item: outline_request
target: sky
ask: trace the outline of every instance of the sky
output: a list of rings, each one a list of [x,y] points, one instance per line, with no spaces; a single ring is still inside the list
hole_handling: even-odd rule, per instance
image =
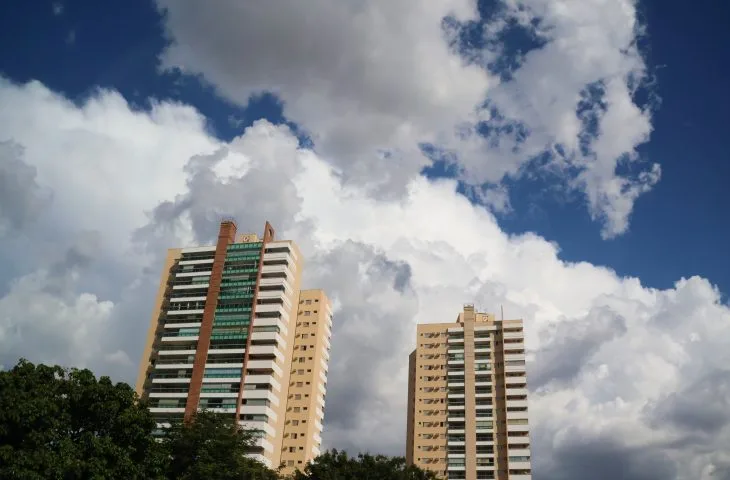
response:
[[[235,217],[240,231],[260,232],[270,220],[281,238],[296,239],[306,258],[304,285],[324,288],[336,306],[324,433],[325,446],[400,455],[404,454],[407,356],[415,344],[415,323],[452,321],[465,303],[526,321],[534,479],[730,479],[730,355],[726,346],[730,333],[727,189],[730,94],[727,90],[730,6],[709,0],[688,3],[677,0],[519,0],[257,1],[133,0],[125,2],[4,1],[0,5],[0,364],[9,369],[19,358],[86,368],[133,383],[167,247],[213,242],[221,217]]]

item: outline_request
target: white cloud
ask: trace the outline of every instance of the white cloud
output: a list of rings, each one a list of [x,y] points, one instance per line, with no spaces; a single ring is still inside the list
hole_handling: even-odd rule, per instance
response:
[[[647,140],[651,130],[651,111],[635,102],[633,93],[645,81],[647,68],[635,43],[644,30],[638,21],[635,0],[504,0],[494,3],[499,13],[482,25],[487,48],[460,48],[462,36],[475,36],[473,25],[479,18],[474,0],[358,2],[276,0],[260,3],[226,0],[210,5],[188,0],[157,0],[171,41],[162,56],[162,66],[201,75],[225,97],[244,106],[254,94],[269,90],[282,99],[285,114],[312,136],[317,150],[348,182],[373,188],[379,195],[397,193],[431,161],[420,152],[419,144],[425,142],[442,147],[459,166],[461,178],[474,185],[491,184],[483,200],[497,212],[508,208],[507,192],[498,186],[506,176],[520,177],[533,169],[534,159],[550,160],[548,167],[567,187],[584,192],[591,216],[602,223],[604,237],[609,238],[626,232],[635,200],[659,181],[659,166],[640,167],[648,172],[631,179],[616,171],[620,162],[639,162],[636,148]],[[503,43],[504,34],[518,28],[541,44],[523,55],[514,55]],[[514,65],[507,80],[499,80],[506,63]],[[485,136],[476,133],[486,125],[492,130]]]
[[[25,227],[24,255],[43,259],[49,243],[30,233],[58,231],[55,260],[16,263],[21,274],[0,297],[0,363],[11,366],[20,354],[34,360],[69,362],[122,373],[123,380],[134,381],[136,360],[146,331],[163,249],[179,242],[214,238],[219,215],[236,215],[241,230],[261,230],[264,216],[273,222],[280,236],[296,238],[306,256],[305,279],[308,286],[323,286],[339,307],[335,316],[325,436],[326,444],[371,451],[403,453],[407,353],[415,344],[415,322],[452,320],[466,301],[495,312],[503,304],[507,317],[525,317],[530,355],[530,377],[535,379],[531,401],[536,478],[601,478],[595,465],[604,465],[613,478],[697,479],[711,468],[726,472],[730,424],[721,405],[708,410],[714,417],[691,417],[693,386],[707,394],[705,404],[723,399],[710,387],[725,384],[728,354],[722,340],[729,335],[730,311],[708,280],[695,277],[679,281],[672,289],[656,290],[597,265],[561,262],[558,247],[535,234],[513,236],[503,233],[492,214],[455,193],[456,181],[429,182],[421,177],[409,182],[401,199],[376,199],[357,184],[344,184],[330,165],[313,152],[300,148],[288,128],[260,122],[226,145],[210,137],[199,114],[187,106],[162,103],[149,112],[134,112],[116,93],[104,92],[77,107],[36,84],[20,86],[0,84],[0,100],[18,114],[0,116],[0,129],[25,148],[24,163],[36,169],[38,187],[54,193],[51,212]],[[11,257],[10,240],[2,240],[0,253]],[[576,457],[593,458],[591,473]],[[147,243],[154,255],[145,255],[138,242]],[[349,381],[357,376],[363,379],[359,386]]]

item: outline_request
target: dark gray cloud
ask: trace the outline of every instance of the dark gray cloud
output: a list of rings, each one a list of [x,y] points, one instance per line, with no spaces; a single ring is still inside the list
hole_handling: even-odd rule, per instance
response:
[[[583,437],[576,434],[571,440],[548,452],[535,452],[541,461],[533,463],[533,479],[540,480],[668,480],[677,479],[677,469],[671,458],[657,448],[645,447],[629,447],[624,440],[600,437]],[[539,444],[532,449],[540,448]]]
[[[0,236],[7,232],[20,231],[37,219],[40,214],[50,201],[50,195],[40,187],[37,181],[37,169],[23,161],[23,147],[11,141],[0,141]]]
[[[309,259],[305,275],[305,284],[325,289],[335,305],[339,305],[334,318],[325,421],[325,441],[344,449],[402,454],[405,428],[403,414],[398,409],[405,406],[406,383],[399,370],[407,356],[406,350],[413,340],[413,319],[417,312],[417,301],[410,284],[410,266],[402,262],[394,262],[367,245],[349,241],[338,245],[328,252]],[[366,432],[372,418],[381,415],[393,415],[394,421],[379,436],[373,436]],[[403,392],[404,405],[392,405],[392,398],[383,392],[394,389]],[[350,434],[354,429],[364,434],[357,440]]]
[[[563,384],[569,383],[578,375],[588,359],[605,343],[625,333],[626,329],[625,319],[605,306],[593,310],[588,317],[591,321],[580,320],[561,322],[553,326],[545,334],[545,341],[542,346],[535,354],[535,361],[530,365],[529,378],[531,388],[536,389],[546,385],[551,382]]]
[[[705,437],[705,442],[725,428],[730,422],[730,371],[710,371],[681,390],[670,395],[647,409],[647,415],[650,423],[656,426],[671,426],[696,442],[700,441],[701,437]]]

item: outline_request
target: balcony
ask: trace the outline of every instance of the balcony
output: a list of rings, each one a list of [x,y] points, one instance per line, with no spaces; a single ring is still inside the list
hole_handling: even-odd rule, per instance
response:
[[[267,416],[271,420],[276,421],[278,417],[276,413],[270,407],[262,405],[242,405],[239,409],[239,414],[246,415],[263,415]]]
[[[252,342],[266,343],[270,343],[279,345],[282,349],[286,347],[286,342],[278,333],[274,332],[254,332],[251,337]]]
[[[207,271],[195,271],[183,272],[179,272],[175,274],[176,278],[195,277],[210,276],[212,272],[209,270],[205,270]]]
[[[512,388],[511,386],[507,386],[506,391],[506,395],[521,395],[525,396],[528,395],[528,389],[524,387],[522,387]]]
[[[294,277],[290,269],[285,265],[264,265],[261,271],[263,278],[285,278],[289,280],[293,279]]]
[[[527,420],[529,418],[528,416],[528,412],[527,410],[523,411],[512,411],[512,412],[508,410],[506,413],[506,417],[508,420],[515,419],[523,419]]]
[[[269,345],[251,345],[249,352],[250,356],[250,360],[259,360],[255,357],[267,356],[265,357],[275,357],[283,362],[284,356],[276,345],[271,344]]]
[[[285,322],[289,322],[289,315],[287,309],[283,305],[279,304],[257,304],[255,310],[257,316],[254,321],[254,322],[260,318],[281,318]]]
[[[267,385],[271,385],[274,390],[279,391],[281,390],[281,385],[273,376],[269,375],[246,375],[244,378],[244,384],[249,385],[259,385],[263,384]]]
[[[284,374],[280,366],[276,364],[275,360],[249,360],[246,365],[247,373],[253,370],[258,371],[273,371],[280,377]],[[259,372],[253,372],[252,374],[256,375]]]
[[[525,361],[525,353],[508,353],[510,354],[505,353],[504,358],[505,361]]]
[[[268,435],[272,437],[276,435],[276,430],[268,422],[260,421],[238,421],[239,425],[244,428],[249,430],[253,430],[263,432]]]
[[[525,384],[526,382],[526,377],[524,376],[507,376],[505,379],[505,383],[508,384]]]
[[[524,337],[524,332],[520,331],[521,332],[503,332],[503,338],[506,339],[523,339]]]
[[[248,399],[267,400],[275,406],[278,406],[280,402],[278,395],[271,391],[262,389],[255,390],[244,390],[243,392],[242,399]]]

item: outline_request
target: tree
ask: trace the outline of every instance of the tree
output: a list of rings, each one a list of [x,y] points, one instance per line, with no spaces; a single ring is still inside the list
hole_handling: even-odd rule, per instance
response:
[[[306,466],[303,472],[298,471],[293,475],[293,480],[436,480],[439,478],[432,472],[423,470],[413,465],[407,465],[404,457],[389,457],[381,455],[360,454],[356,457],[349,457],[346,452],[334,450],[321,454],[311,463]]]
[[[199,412],[190,422],[173,425],[164,441],[170,456],[170,462],[167,477],[171,480],[278,480],[276,472],[267,468],[261,463],[245,456],[250,450],[256,438],[256,432],[243,429],[236,425],[232,416],[207,412]]]
[[[35,365],[25,360],[21,360],[12,370],[0,372],[0,479],[62,479],[66,480],[123,478],[128,479],[162,479],[166,460],[159,445],[152,436],[155,423],[146,407],[140,403],[134,391],[125,383],[113,384],[108,377],[101,377],[97,380],[89,370],[65,369],[59,366]]]

